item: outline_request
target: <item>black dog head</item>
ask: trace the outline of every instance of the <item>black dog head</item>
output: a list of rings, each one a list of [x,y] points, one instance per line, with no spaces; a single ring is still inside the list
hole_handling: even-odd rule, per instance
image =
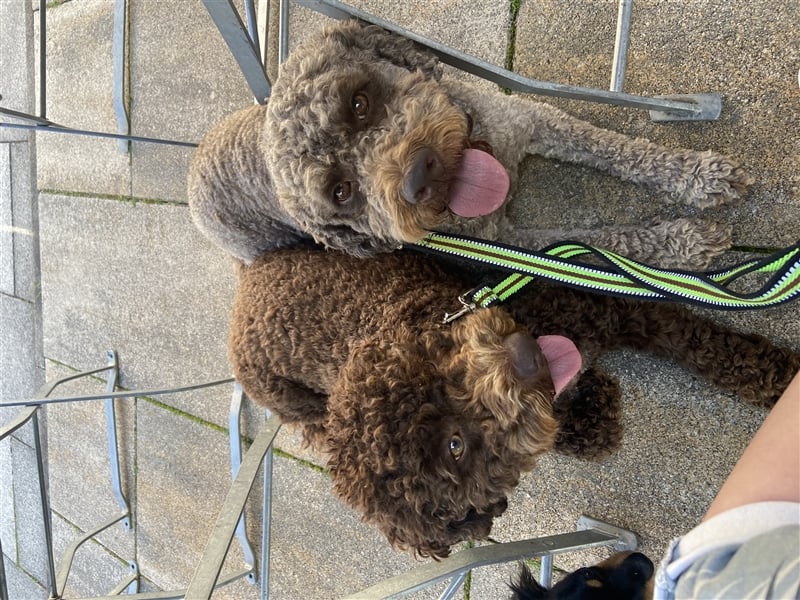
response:
[[[510,584],[513,592],[512,600],[644,600],[652,597],[654,565],[645,555],[637,552],[622,552],[596,565],[579,569],[570,574],[549,589],[544,588],[534,578],[527,567],[523,565],[517,582]]]

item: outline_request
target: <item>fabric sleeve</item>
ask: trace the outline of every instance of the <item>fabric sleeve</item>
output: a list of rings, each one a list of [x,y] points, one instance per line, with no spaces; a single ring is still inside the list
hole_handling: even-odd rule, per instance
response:
[[[800,594],[800,504],[792,502],[761,502],[735,508],[720,514],[702,523],[684,536],[672,542],[656,574],[654,600],[689,598],[798,598]]]

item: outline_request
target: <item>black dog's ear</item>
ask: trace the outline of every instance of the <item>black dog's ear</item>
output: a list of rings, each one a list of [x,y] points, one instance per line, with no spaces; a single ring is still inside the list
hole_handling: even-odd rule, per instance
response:
[[[522,562],[520,566],[520,571],[515,582],[511,582],[509,585],[513,593],[511,600],[541,600],[547,597],[547,590],[536,581],[529,568]]]
[[[609,572],[608,584],[618,597],[633,600],[641,600],[652,598],[653,576],[655,568],[651,560],[643,554],[638,552],[632,552],[625,557],[625,553],[620,553],[601,563]]]
[[[385,30],[375,25],[369,25],[355,20],[351,20],[333,26],[327,30],[330,40],[338,42],[362,61],[377,60],[386,61],[410,71],[421,70],[427,77],[439,80],[442,74],[442,68],[437,57],[429,51],[408,39]]]
[[[524,564],[517,582],[510,585],[514,595],[511,600],[644,600],[652,598],[652,577],[654,570],[653,562],[641,553],[622,552],[616,554],[610,558],[593,566],[580,568],[566,576],[548,590],[537,582]]]

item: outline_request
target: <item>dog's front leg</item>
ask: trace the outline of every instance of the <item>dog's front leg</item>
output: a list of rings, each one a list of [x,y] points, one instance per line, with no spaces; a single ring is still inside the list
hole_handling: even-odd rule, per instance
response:
[[[775,403],[800,368],[800,354],[794,349],[779,346],[759,334],[738,332],[704,317],[686,306],[675,302],[654,302],[630,300],[570,289],[562,286],[542,286],[536,295],[527,296],[523,293],[512,301],[512,313],[517,321],[527,324],[537,336],[544,333],[566,335],[588,356],[625,347],[662,356],[688,368],[723,390],[737,393],[742,399],[758,405],[769,407]]]
[[[620,314],[620,321],[624,326],[621,336],[627,345],[668,357],[689,368],[724,390],[736,393],[743,399],[757,405],[771,408],[800,368],[800,353],[788,348],[780,347],[758,334],[739,333],[702,317],[680,305],[669,303],[629,303],[630,310]]]
[[[661,267],[694,270],[705,270],[712,261],[731,246],[731,228],[727,225],[704,219],[681,218],[673,220],[656,220],[646,225],[634,226],[614,226],[572,230],[516,229],[510,232],[503,241],[528,248],[536,249],[564,240],[578,241],[599,248],[606,249],[645,263]]]
[[[534,103],[535,114],[534,129],[528,151],[535,154],[605,170],[623,179],[665,191],[691,205],[701,208],[717,206],[741,196],[753,179],[735,160],[709,151],[701,152],[683,149],[672,149],[652,143],[642,138],[632,138],[616,132],[599,128],[544,103]]]

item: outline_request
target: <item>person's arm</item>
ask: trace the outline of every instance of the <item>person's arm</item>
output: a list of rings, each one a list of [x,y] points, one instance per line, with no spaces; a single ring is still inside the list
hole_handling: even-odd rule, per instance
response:
[[[703,520],[707,520],[724,511],[751,503],[766,501],[789,501],[800,502],[800,373],[798,373],[775,405],[742,455],[710,506]]]

